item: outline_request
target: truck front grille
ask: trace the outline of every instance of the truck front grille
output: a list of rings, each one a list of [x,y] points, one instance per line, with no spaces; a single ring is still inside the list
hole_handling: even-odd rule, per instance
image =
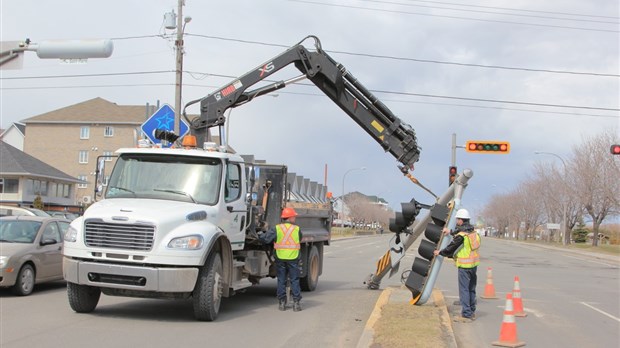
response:
[[[118,249],[144,251],[150,251],[153,247],[155,227],[151,225],[139,224],[131,224],[109,223],[98,221],[86,221],[85,226],[85,245],[92,247],[113,248]]]

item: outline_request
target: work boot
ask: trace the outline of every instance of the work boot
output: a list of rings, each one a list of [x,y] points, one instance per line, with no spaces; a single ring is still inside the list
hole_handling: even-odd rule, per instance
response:
[[[293,311],[296,312],[298,312],[302,310],[301,306],[299,301],[294,301],[293,307]]]
[[[285,311],[286,309],[286,301],[284,300],[280,300],[279,303],[279,307],[278,307],[280,311]]]

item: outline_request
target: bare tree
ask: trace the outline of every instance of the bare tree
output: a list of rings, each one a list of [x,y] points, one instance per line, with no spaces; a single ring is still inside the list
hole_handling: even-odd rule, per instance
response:
[[[575,178],[576,186],[575,188],[581,204],[592,220],[593,228],[593,246],[597,246],[600,226],[607,216],[617,214],[620,209],[618,205],[618,198],[620,194],[620,172],[617,158],[609,153],[609,146],[618,140],[616,130],[607,130],[600,134],[589,138],[585,138],[582,143],[574,148],[574,158],[571,173]]]

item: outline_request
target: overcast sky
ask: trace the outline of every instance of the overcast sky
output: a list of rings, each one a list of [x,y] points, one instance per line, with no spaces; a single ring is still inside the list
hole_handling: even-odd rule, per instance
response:
[[[615,0],[485,0],[422,1],[406,0],[367,1],[339,0],[294,1],[280,0],[241,0],[215,1],[187,0],[182,14],[193,19],[186,25],[183,103],[205,96],[311,35],[319,36],[324,50],[346,67],[393,112],[415,129],[422,152],[413,175],[440,196],[447,186],[452,134],[456,132],[458,146],[469,140],[506,140],[512,142],[510,155],[476,155],[457,148],[458,169],[471,168],[475,172],[462,202],[475,213],[494,195],[513,189],[530,174],[536,161],[560,161],[552,156],[534,155],[534,150],[552,152],[568,160],[572,150],[583,138],[611,128],[620,133],[619,1]],[[177,0],[39,1],[1,1],[1,41],[110,38],[114,44],[114,54],[108,59],[90,59],[87,64],[62,64],[54,60],[40,60],[34,52],[26,52],[21,70],[2,70],[0,95],[1,128],[7,128],[11,123],[97,97],[122,105],[174,104],[175,58],[172,30],[163,29],[164,14],[178,8]],[[323,183],[327,164],[327,184],[337,197],[342,193],[343,175],[350,169],[366,167],[365,171],[351,171],[346,175],[345,190],[385,197],[394,208],[414,197],[424,203],[432,203],[432,197],[409,182],[397,169],[397,162],[309,81],[278,91],[273,98],[266,95],[232,111],[230,119],[231,145],[241,153],[251,153],[270,162],[288,164],[289,170]],[[292,66],[271,77],[286,79],[300,74]],[[195,106],[188,112],[199,113]],[[311,40],[303,43],[311,49]]]

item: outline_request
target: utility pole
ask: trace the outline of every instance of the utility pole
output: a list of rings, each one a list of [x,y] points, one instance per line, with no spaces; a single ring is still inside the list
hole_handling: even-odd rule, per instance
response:
[[[184,30],[184,25],[191,20],[191,17],[183,18],[183,7],[185,3],[185,0],[178,0],[177,32],[175,44],[176,50],[176,71],[175,94],[175,117],[174,130],[175,134],[180,135],[180,129],[182,101],[182,80],[183,64],[184,44],[183,40]]]

